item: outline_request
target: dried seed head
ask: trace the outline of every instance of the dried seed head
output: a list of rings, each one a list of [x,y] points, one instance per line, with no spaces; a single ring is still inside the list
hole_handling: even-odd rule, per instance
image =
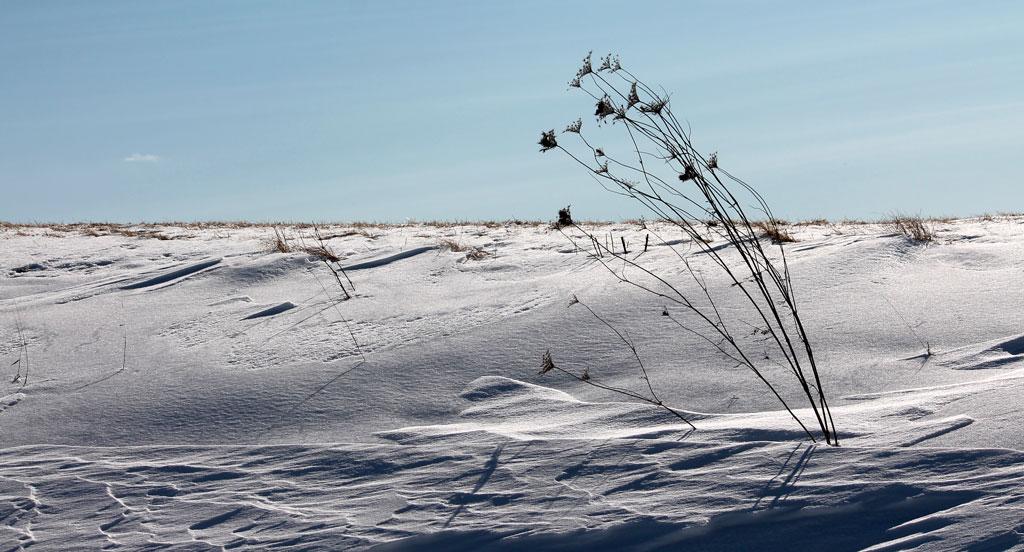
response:
[[[637,83],[633,82],[629,93],[628,100],[628,105],[627,107],[631,108],[635,105],[640,104],[640,101],[637,90]]]
[[[569,82],[569,86],[577,88],[581,87],[581,80],[587,75],[593,73],[592,62],[591,63],[592,52],[591,50],[583,60],[582,66],[578,69],[574,78]]]
[[[589,368],[584,368],[584,369],[580,377],[581,382],[582,381],[586,381],[590,380]]]
[[[718,168],[718,159],[717,152],[710,154],[708,159],[707,164],[710,169],[714,169]]]
[[[660,114],[667,105],[668,100],[656,97],[652,101],[645,103],[641,103],[638,108],[642,112],[656,114]]]
[[[556,368],[551,357],[550,351],[546,351],[542,357],[542,365],[541,369],[538,374],[542,375]]]
[[[607,117],[616,113],[615,107],[610,98],[606,95],[596,103],[595,115],[600,121]]]
[[[566,126],[565,130],[562,132],[575,133],[579,134],[581,130],[582,126],[582,121],[579,117],[577,120],[573,122]]]
[[[692,164],[687,163],[684,172],[679,175],[679,181],[686,181],[691,180],[699,176],[697,171]]]
[[[667,308],[668,307],[663,307],[662,316],[670,316],[670,314]]]
[[[609,54],[602,58],[601,59],[602,62],[598,70],[598,71],[602,71],[607,70],[611,72],[614,72],[621,69],[621,64],[620,59],[618,55],[613,56],[610,52]]]
[[[538,143],[541,147],[540,151],[545,152],[551,149],[558,147],[558,144],[555,136],[555,132],[552,128],[550,131],[542,132],[541,138]]]
[[[592,65],[592,51],[588,51],[588,54],[583,58],[581,67],[578,71],[578,76],[583,76],[589,74],[593,72]]]
[[[574,294],[572,294],[569,300],[568,307],[570,307],[578,303],[579,303],[578,297]]]
[[[608,164],[607,162],[598,167],[598,168],[594,169],[595,174],[607,174],[609,171]]]
[[[595,151],[595,155],[598,157],[603,157],[606,155],[605,154],[602,148],[596,148]]]

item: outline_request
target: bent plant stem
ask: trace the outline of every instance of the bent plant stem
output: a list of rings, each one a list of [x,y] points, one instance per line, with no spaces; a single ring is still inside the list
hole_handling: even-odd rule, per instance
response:
[[[779,402],[806,434],[813,443],[818,441],[781,395],[775,386],[765,376],[749,358],[726,328],[724,322],[719,316],[718,323],[711,320],[707,315],[694,305],[674,286],[645,267],[630,259],[619,256],[606,248],[605,250],[611,255],[638,269],[659,281],[673,291],[679,298],[672,297],[652,289],[640,283],[620,275],[601,258],[594,258],[620,281],[674,302],[683,306],[696,315],[718,332],[724,342],[728,343],[740,359],[737,359],[708,337],[669,316],[679,327],[702,338],[710,343],[726,356],[751,370],[759,380],[765,384]],[[635,356],[636,350],[627,342]],[[585,230],[575,226],[579,230],[585,234]],[[597,318],[607,325],[609,324],[599,317]],[[613,329],[624,340],[617,330]],[[714,306],[713,299],[710,304]],[[647,382],[650,387],[650,379]]]
[[[71,390],[73,391],[80,391],[87,388],[109,380],[126,371],[127,363],[127,343],[128,345],[127,325],[124,310],[123,300],[121,304],[122,316],[122,321],[121,325],[122,329],[123,344],[122,353],[122,363],[119,369],[112,372],[105,376],[82,385]]]
[[[27,386],[29,378],[29,360],[28,343],[24,336],[24,329],[21,320],[20,312],[15,311],[16,328],[20,345],[20,352],[18,362],[18,373],[20,376],[22,368],[24,369],[24,376],[22,379],[19,391],[23,390]],[[20,362],[23,355],[24,363]]]
[[[599,315],[590,307],[581,301],[574,295],[573,302],[569,305],[575,304],[579,304],[589,311],[593,316],[611,330],[630,350],[637,363],[642,374],[642,378],[646,383],[652,398],[660,404],[661,402],[656,393],[651,382],[644,364],[638,353],[634,343],[613,326],[609,322]]]
[[[670,413],[685,423],[693,430],[697,430],[696,426],[685,417],[681,413],[665,404],[656,398],[648,397],[632,391],[604,384],[594,380],[591,376],[587,375],[581,376],[551,363],[549,368],[564,374],[580,382],[597,388],[633,398],[658,407],[663,409]],[[548,370],[542,370],[542,374]]]
[[[777,261],[770,256],[737,194],[753,199],[752,209],[764,214],[769,222],[776,220],[764,198],[750,185],[719,167],[717,153],[706,158],[692,146],[689,130],[674,115],[666,93],[659,93],[623,68],[617,58],[607,57],[596,71],[588,58],[569,86],[580,89],[596,101],[598,122],[623,123],[631,160],[623,161],[591,143],[583,134],[580,120],[570,125],[562,132],[575,134],[589,155],[578,156],[557,141],[554,130],[541,134],[541,151],[557,149],[588,170],[591,176],[605,189],[636,201],[663,221],[681,229],[701,252],[707,255],[724,273],[765,326],[757,329],[767,336],[794,377],[827,443],[838,445],[836,429],[807,332],[798,313],[794,289],[784,248],[779,244]],[[753,371],[770,390],[813,441],[813,435],[786,402],[777,387],[751,359],[731,333],[709,289],[687,260],[670,245],[702,292],[708,305],[698,305],[668,281],[613,250],[589,233],[576,226],[594,245],[594,258],[620,280],[686,307],[722,338],[718,342],[673,318],[679,327],[703,338],[728,357]],[[712,235],[726,240],[726,248],[737,254],[738,262],[728,260],[700,234],[698,225],[705,224]],[[662,292],[625,275],[625,266],[635,267],[669,291]],[[605,253],[624,262],[621,275],[606,262]],[[664,161],[664,179],[650,159]],[[627,336],[618,336],[638,356]],[[671,184],[677,180],[687,183],[687,189]],[[646,379],[655,401],[657,397],[650,379]]]

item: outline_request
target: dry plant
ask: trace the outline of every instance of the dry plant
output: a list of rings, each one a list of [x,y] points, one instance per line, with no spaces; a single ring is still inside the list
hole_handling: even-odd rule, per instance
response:
[[[127,354],[128,340],[127,321],[125,313],[124,304],[122,299],[121,308],[121,321],[120,326],[122,330],[122,363],[118,369],[108,374],[90,382],[84,384],[72,390],[79,391],[106,381],[126,371],[127,365]]]
[[[334,235],[326,237],[325,239],[329,239],[337,237],[360,236],[373,240],[378,238],[382,235],[370,233],[366,228],[352,228],[352,229],[343,231]]]
[[[455,252],[462,252],[466,250],[465,247],[455,240],[448,238],[441,238],[438,242],[440,249]]]
[[[540,375],[555,370],[586,384],[623,395],[660,407],[678,418],[694,429],[696,428],[681,412],[668,406],[660,399],[650,378],[647,370],[632,339],[616,328],[604,318],[599,315],[590,307],[579,300],[577,296],[573,295],[568,306],[580,305],[599,321],[613,332],[617,337],[630,351],[637,364],[641,379],[646,385],[646,391],[640,393],[631,390],[606,384],[594,378],[586,367],[579,374],[555,365],[549,350],[542,355]]]
[[[795,242],[796,240],[788,230],[784,228],[785,222],[772,219],[756,222],[754,226],[760,230],[762,236],[771,240],[774,244],[778,244]]]
[[[924,338],[918,333],[916,329],[923,325],[924,321],[917,320],[915,325],[910,322],[885,294],[880,292],[879,294],[903,323],[914,338],[921,346],[924,351],[920,356],[926,360],[930,358],[934,354],[931,347],[930,341]]]
[[[311,246],[303,244],[301,250],[306,253],[320,259],[331,272],[342,291],[346,300],[352,297],[345,285],[346,281],[353,292],[355,291],[354,285],[349,277],[340,263],[340,258],[329,246],[317,227],[313,225],[313,237],[314,242]]]
[[[289,240],[284,230],[276,226],[272,227],[273,235],[268,241],[270,250],[273,252],[284,253],[290,253],[292,250]]]
[[[24,329],[19,311],[15,311],[15,320],[19,354],[17,359],[11,365],[11,367],[16,367],[17,371],[11,382],[13,384],[20,384],[19,390],[23,389],[28,385],[30,372],[29,353],[28,342],[25,337]]]
[[[316,225],[311,225],[312,233],[309,237],[313,243],[307,243],[306,238],[300,235],[298,239],[299,243],[298,247],[294,247],[291,240],[283,229],[273,226],[273,235],[268,242],[269,249],[273,252],[288,253],[299,251],[307,254],[323,262],[333,275],[343,294],[343,300],[351,299],[350,289],[354,292],[354,285],[340,263],[340,258],[330,247]]]
[[[894,213],[888,224],[897,232],[915,242],[923,243],[932,241],[934,238],[934,234],[930,225],[919,216],[911,216],[898,213]]]
[[[448,238],[441,238],[438,242],[440,249],[455,252],[465,252],[465,256],[459,262],[482,260],[492,254],[483,248],[478,246],[467,246],[462,244],[455,240]]]
[[[326,306],[320,308],[300,320],[291,326],[272,335],[264,340],[264,344],[281,333],[323,313],[332,307],[337,313],[341,322],[343,323],[359,357],[359,361],[347,368],[342,370],[304,397],[264,430],[268,433],[281,425],[290,421],[295,413],[326,389],[346,375],[367,363],[367,358],[356,336],[354,329],[339,307],[339,303],[353,298],[345,286],[346,280],[354,293],[354,285],[341,265],[339,256],[332,250],[317,226],[313,225],[312,245],[306,245],[300,236],[303,244],[301,250],[321,260],[333,274],[337,283],[343,292],[343,296],[336,299],[329,299]],[[327,296],[331,296],[328,289],[312,270],[308,272]]]
[[[571,214],[571,205],[558,210],[558,219],[552,224],[552,228],[557,230],[574,224]]]
[[[491,255],[492,254],[481,247],[472,247],[468,252],[467,250],[464,260],[469,261],[474,261],[481,260]]]
[[[170,235],[158,228],[169,226],[162,224],[155,225],[149,224],[126,224],[104,223],[77,223],[73,224],[48,226],[51,230],[64,233],[76,231],[86,236],[93,237],[116,235],[133,238],[155,239],[164,241],[190,237],[182,234]]]
[[[768,220],[776,220],[764,199],[753,187],[721,168],[716,154],[704,155],[692,145],[690,130],[675,116],[667,94],[644,83],[621,65],[619,58],[608,54],[595,69],[589,53],[569,85],[593,98],[598,126],[612,126],[622,130],[608,145],[596,143],[583,130],[582,118],[570,123],[560,134],[553,130],[542,132],[539,143],[542,152],[558,149],[581,166],[605,189],[641,204],[658,219],[682,231],[703,258],[709,259],[730,282],[723,291],[713,288],[685,254],[655,234],[660,241],[676,253],[686,278],[696,285],[696,292],[647,268],[636,259],[616,252],[575,223],[570,226],[590,240],[583,249],[621,281],[650,293],[682,309],[689,317],[685,320],[666,309],[662,312],[684,332],[697,336],[740,367],[747,367],[768,389],[812,441],[816,437],[783,396],[783,379],[767,368],[781,366],[788,381],[797,385],[824,442],[838,446],[838,439],[810,341],[798,311],[797,300],[781,242],[771,253],[761,243],[759,231],[746,209]],[[743,311],[719,309],[720,293],[736,294],[746,307]],[[741,323],[751,326],[763,341],[753,346],[738,327]],[[705,231],[724,246],[711,246],[701,234]]]
[[[301,251],[325,262],[336,263],[340,263],[340,258],[327,244],[326,239],[322,237],[317,229],[314,229],[314,237],[315,242],[311,245],[302,244]]]

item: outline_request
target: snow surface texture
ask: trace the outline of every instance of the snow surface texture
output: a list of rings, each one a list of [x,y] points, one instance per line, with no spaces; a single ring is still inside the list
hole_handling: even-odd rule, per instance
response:
[[[213,549],[782,550],[1024,550],[1024,403],[1024,218],[999,217],[936,223],[937,241],[926,245],[909,242],[882,225],[845,224],[791,227],[798,242],[786,247],[802,313],[812,337],[843,444],[839,449],[810,443],[751,373],[731,365],[663,319],[661,302],[620,283],[558,232],[528,224],[319,228],[355,283],[354,298],[345,302],[325,264],[305,253],[270,253],[268,227],[146,227],[137,232],[0,226],[0,477],[0,550]],[[559,366],[589,372],[609,383],[641,390],[632,358],[602,324],[577,308],[565,308],[571,293],[633,337],[665,402],[689,414],[696,432],[654,406],[626,402],[553,373],[537,376],[541,354],[549,349]],[[650,250],[639,258],[661,274],[681,274],[676,255],[652,236]],[[621,223],[593,228],[639,253],[648,230]],[[667,227],[647,225],[665,239],[686,247]],[[309,229],[286,229],[297,247]],[[709,268],[705,274],[714,290],[726,286]]]

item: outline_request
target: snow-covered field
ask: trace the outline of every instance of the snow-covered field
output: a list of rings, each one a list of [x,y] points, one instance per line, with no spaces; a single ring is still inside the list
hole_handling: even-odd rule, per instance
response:
[[[918,245],[875,223],[790,226],[797,242],[786,246],[800,306],[819,359],[843,446],[812,444],[749,371],[734,367],[663,317],[658,299],[619,282],[558,232],[536,225],[321,226],[320,231],[348,269],[356,295],[343,303],[332,272],[309,254],[270,252],[271,228],[256,226],[148,226],[142,234],[82,228],[0,226],[0,549],[267,549],[608,550],[994,550],[1024,548],[1024,217],[937,221],[935,242]],[[690,414],[696,432],[655,406],[633,403],[552,373],[538,376],[542,354],[548,350],[560,365],[627,388],[641,385],[629,353],[597,319],[566,305],[573,294],[634,339],[665,402]],[[680,275],[679,258],[655,239],[640,260],[663,275]],[[648,230],[626,223],[593,227],[639,252]],[[312,229],[288,228],[295,245]],[[665,227],[650,227],[668,241],[680,238]],[[726,285],[707,270],[711,287]]]

